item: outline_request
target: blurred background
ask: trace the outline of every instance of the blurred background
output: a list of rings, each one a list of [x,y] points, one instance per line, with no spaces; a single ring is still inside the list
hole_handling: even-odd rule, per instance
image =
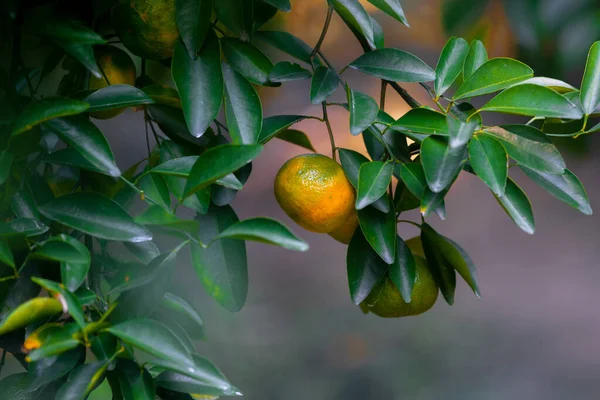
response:
[[[250,287],[247,303],[240,313],[230,315],[205,293],[185,254],[180,255],[176,290],[199,309],[206,321],[207,340],[198,343],[199,352],[213,360],[250,400],[479,399],[596,399],[600,380],[600,261],[600,216],[587,217],[543,192],[514,169],[510,172],[529,195],[535,211],[537,231],[533,237],[521,232],[511,221],[485,186],[470,174],[462,174],[447,197],[447,221],[431,217],[431,225],[463,246],[477,265],[483,299],[479,301],[462,281],[458,285],[455,305],[450,307],[440,298],[432,310],[420,316],[388,320],[364,314],[350,300],[346,274],[346,247],[328,236],[304,232],[279,209],[273,194],[273,179],[284,161],[306,151],[285,142],[272,140],[255,163],[252,176],[233,204],[240,218],[263,215],[280,219],[311,244],[308,253],[293,253],[277,247],[248,243]],[[483,41],[491,57],[505,56],[519,58],[533,67],[537,76],[551,76],[579,86],[589,45],[600,38],[600,4],[595,0],[401,0],[411,28],[406,27],[362,1],[385,31],[386,46],[410,51],[434,67],[444,43],[452,34]],[[593,207],[600,210],[600,136],[558,141],[570,168],[585,184]],[[146,156],[143,115],[129,110],[114,120],[96,122],[106,134],[123,168]],[[267,28],[288,30],[313,47],[321,31],[326,11],[326,0],[292,0],[292,13],[279,15]],[[283,88],[259,88],[265,116],[291,114],[320,115],[320,106],[311,106],[308,99],[309,81],[285,83]],[[335,16],[322,49],[339,70],[363,52],[340,18]],[[344,109],[330,108],[337,145],[365,152],[362,137],[352,137],[348,130],[348,114]],[[294,127],[307,133],[318,151],[328,155],[329,143],[325,125],[317,121],[305,121]],[[350,70],[343,74],[353,88],[379,98],[380,81]],[[398,119],[409,107],[390,89],[385,110]],[[417,85],[404,86],[423,104],[433,105],[424,90]],[[418,234],[415,228],[400,225],[400,234],[406,239]],[[276,61],[290,58],[267,47],[265,51]],[[165,74],[165,69],[158,64],[149,66],[150,74]],[[498,116],[484,115],[484,124],[503,122]],[[108,393],[100,389],[91,398],[107,399]],[[344,101],[345,96],[339,88],[334,100]],[[416,212],[407,214],[407,218],[418,218]]]

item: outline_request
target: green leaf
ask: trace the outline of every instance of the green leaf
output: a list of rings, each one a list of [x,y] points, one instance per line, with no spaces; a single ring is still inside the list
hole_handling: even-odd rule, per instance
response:
[[[389,276],[399,290],[404,301],[407,303],[411,303],[412,290],[416,277],[416,262],[413,254],[404,241],[398,236],[396,238],[396,257],[394,263],[389,268]]]
[[[62,282],[69,291],[74,292],[84,281],[90,268],[91,258],[89,251],[84,244],[72,237],[63,234],[51,238],[31,256],[46,259],[56,261],[61,263],[61,274]]]
[[[48,357],[43,359],[29,364],[29,373],[32,379],[29,390],[34,391],[66,375],[74,369],[80,361],[82,362],[84,358],[82,348],[76,348],[56,356]]]
[[[64,285],[58,283],[50,280],[33,277],[30,279],[51,294],[56,294],[60,295],[59,298],[62,297],[61,303],[63,308],[69,313],[80,328],[85,328],[87,324],[86,317],[83,312],[82,307],[77,298],[71,292],[67,291]]]
[[[391,125],[393,129],[401,132],[410,138],[421,143],[428,135],[448,135],[448,127],[446,117],[442,114],[427,108],[416,108],[410,110],[395,122]]]
[[[158,174],[166,176],[171,176],[184,178],[188,178],[193,166],[199,158],[199,156],[185,156],[171,159],[162,163],[150,170],[151,173]]]
[[[153,104],[154,100],[143,91],[130,85],[122,84],[113,84],[97,90],[85,97],[84,101],[90,104],[90,106],[87,112],[93,112],[106,110],[110,109],[130,107],[131,106],[147,104]]]
[[[119,177],[122,174],[117,166],[110,146],[103,134],[94,124],[84,117],[69,117],[67,118],[59,118],[48,121],[44,124],[60,137],[65,142],[80,153],[82,157],[105,174],[115,177]]]
[[[491,136],[483,135],[478,135],[471,140],[468,146],[471,166],[477,175],[492,191],[495,195],[502,196],[505,190],[508,173],[508,156],[503,144]]]
[[[330,2],[333,6],[335,10],[349,27],[362,35],[372,49],[376,47],[374,37],[373,26],[369,15],[361,4],[356,0],[330,0]]]
[[[221,107],[224,87],[223,77],[221,69],[219,41],[211,30],[205,39],[205,43],[196,60],[190,59],[182,41],[176,44],[171,66],[172,76],[180,96],[186,122],[190,131],[194,137],[201,137],[218,114]]]
[[[236,35],[245,41],[249,41],[252,33],[253,11],[253,2],[244,0],[219,0],[214,3],[217,19]]]
[[[72,148],[65,148],[47,155],[41,156],[39,160],[46,163],[58,165],[64,165],[76,168],[99,173],[103,173],[102,170],[98,169],[88,161],[76,150]]]
[[[11,208],[16,216],[22,218],[40,219],[40,215],[32,195],[28,190],[23,189],[14,193],[10,200]]]
[[[176,17],[177,25],[180,36],[188,51],[190,59],[196,59],[197,55],[200,51],[205,38],[210,27],[211,17],[213,5],[213,0],[176,0],[175,4],[176,8]]]
[[[584,74],[582,79],[580,96],[583,112],[588,115],[593,113],[600,103],[600,41],[596,41],[591,47],[589,51]]]
[[[366,239],[371,246],[386,264],[391,264],[395,261],[396,245],[396,220],[393,208],[386,213],[384,213],[371,206],[358,211],[359,224]]]
[[[103,78],[101,71],[97,64],[92,46],[85,44],[74,44],[66,42],[57,42],[58,45],[63,48],[63,50],[75,59],[91,73],[95,77],[99,79]]]
[[[14,330],[25,327],[38,320],[53,316],[62,312],[63,308],[60,302],[56,299],[49,297],[36,297],[18,306],[2,319],[0,323],[0,335],[3,335]]]
[[[260,31],[255,33],[255,38],[268,44],[288,54],[295,58],[308,64],[311,64],[310,56],[312,51],[312,48],[295,36],[287,32],[281,31],[272,31]],[[315,63],[317,60],[315,57]]]
[[[453,99],[456,100],[483,95],[501,90],[518,82],[529,78],[533,76],[533,70],[522,62],[508,58],[495,58],[486,62],[482,65],[462,84],[454,95]]]
[[[556,79],[544,77],[533,77],[520,82],[513,85],[510,87],[525,84],[531,84],[546,87],[551,89],[561,94],[570,93],[578,90],[571,85],[563,81]],[[572,99],[568,99],[575,104],[578,104]],[[578,95],[575,100],[579,99]]]
[[[65,98],[49,98],[38,101],[32,101],[19,115],[12,128],[12,135],[17,135],[27,131],[39,124],[50,120],[56,118],[84,113],[91,106],[86,102]]]
[[[164,177],[154,173],[143,176],[139,181],[139,187],[143,190],[144,194],[156,202],[161,206],[167,209],[170,209],[171,203],[171,199],[169,189],[165,180]]]
[[[62,196],[38,208],[42,215],[52,220],[92,236],[102,239],[119,241],[140,242],[151,240],[153,236],[145,228],[135,223],[129,214],[120,206],[112,200],[99,193],[83,192],[78,192]]]
[[[275,65],[271,71],[269,75],[269,81],[278,83],[291,81],[300,80],[311,78],[311,73],[307,70],[303,68],[298,64],[293,63],[285,61],[287,62],[280,62]]]
[[[355,151],[347,149],[339,148],[338,152],[343,169],[348,179],[354,188],[358,189],[359,173],[361,165],[370,162],[367,158],[361,154]],[[385,194],[375,201],[372,205],[379,210],[386,213],[390,210],[387,194]]]
[[[460,172],[465,156],[465,146],[454,148],[450,147],[448,142],[445,138],[436,136],[430,136],[425,139],[422,144],[420,156],[428,186],[434,193],[438,193],[449,187],[456,176]]]
[[[534,127],[523,125],[504,125],[499,127],[492,127],[485,130],[485,135],[491,135],[502,143],[511,158],[513,158],[519,164],[540,171],[555,174],[562,174],[567,167],[560,153],[551,141],[540,131]]]
[[[8,151],[0,152],[0,185],[4,184],[4,183],[10,175],[13,159],[13,154]]]
[[[149,263],[156,257],[160,254],[160,250],[153,241],[147,241],[143,242],[135,243],[128,242],[124,242],[124,246],[140,261],[145,264]]]
[[[56,394],[56,398],[68,400],[85,400],[89,395],[104,379],[109,363],[105,361],[100,361],[83,365],[76,368],[70,373],[67,380]]]
[[[180,340],[163,324],[157,321],[146,318],[138,318],[140,319],[129,320],[107,328],[105,330],[127,343],[139,348],[144,351],[152,355],[168,361],[176,362],[186,366],[193,367],[195,366],[193,358],[187,351]]]
[[[279,115],[270,117],[264,119],[261,132],[259,136],[259,143],[264,144],[280,132],[301,121],[308,118],[313,118],[308,116],[294,115]]]
[[[436,73],[426,64],[420,59],[412,54],[397,49],[389,48],[372,51],[364,54],[352,62],[349,67],[379,78],[392,81],[405,82],[426,82],[436,80]]]
[[[39,361],[45,358],[60,354],[75,348],[81,344],[78,339],[78,335],[81,327],[76,323],[69,323],[62,326],[53,324],[48,324],[44,325],[30,335],[27,341],[31,341],[35,343],[36,338],[42,347],[35,348],[28,353],[29,359],[33,362]]]
[[[154,380],[146,368],[140,366],[133,361],[125,359],[119,359],[115,371],[118,375],[119,385],[124,399],[145,400],[155,400],[155,384]],[[201,1],[206,2],[206,0]]]
[[[248,285],[247,259],[245,242],[233,239],[223,239],[212,242],[206,249],[192,242],[191,251],[192,262],[202,284],[207,292],[224,307],[228,310],[234,312],[240,311],[246,300]],[[219,207],[212,205],[206,215],[196,217],[202,226],[201,237],[202,242],[208,243],[221,232],[239,221],[233,209],[229,206]]]
[[[438,215],[440,219],[444,220],[446,217],[444,198],[448,191],[449,190],[444,190],[438,193],[436,193],[430,190],[429,187],[425,187],[421,200],[420,212],[423,217],[426,218],[433,212],[434,212]]]
[[[355,136],[361,133],[374,122],[377,116],[379,109],[378,105],[374,99],[367,95],[357,91],[353,91],[349,86],[346,86],[347,97],[349,106],[350,118],[350,133]]]
[[[201,336],[203,336],[204,324],[202,317],[198,313],[188,302],[181,298],[173,294],[169,293],[165,293],[165,296],[163,297],[162,304],[164,307],[181,315],[188,321],[192,322],[195,330],[196,329],[201,332]]]
[[[311,151],[316,153],[316,151],[309,138],[305,133],[297,130],[289,129],[279,132],[275,137],[279,139],[296,145]]]
[[[0,238],[0,263],[3,263],[9,266],[14,269],[16,268],[16,267],[13,255],[9,244],[4,238]]]
[[[239,169],[257,157],[263,149],[263,145],[235,145],[227,144],[211,148],[202,154],[194,164],[191,170],[186,184],[184,198],[206,187],[212,183],[230,173]]]
[[[48,231],[49,227],[40,221],[34,219],[26,218],[16,218],[8,221],[8,226],[14,231],[21,233],[26,236],[29,237],[40,235]]]
[[[464,122],[449,115],[448,115],[446,119],[448,127],[448,143],[451,149],[456,149],[461,148],[467,145],[481,121],[476,118],[471,118],[468,122]]]
[[[142,91],[156,103],[160,105],[165,105],[167,106],[182,109],[181,101],[178,94],[177,90],[171,87],[159,84],[153,84],[142,88]],[[156,121],[160,126],[161,122]],[[163,109],[165,108],[160,107],[159,110]],[[152,119],[154,120],[158,119],[153,117]],[[186,127],[185,131],[188,131],[187,126]],[[148,110],[151,111],[150,107]]]
[[[184,374],[178,371],[174,372],[168,371],[162,372],[156,379],[157,386],[183,393],[191,393],[205,395],[206,397],[213,396],[242,396],[239,390],[233,386],[216,366],[207,359],[195,354],[193,356],[196,364],[193,378],[190,373]],[[161,365],[161,367],[171,367],[167,365]]]
[[[374,162],[363,163],[360,167],[358,179],[358,183],[356,203],[355,205],[357,210],[361,210],[373,203],[385,195],[388,186],[391,180],[394,166],[393,163],[387,162],[374,161]]]
[[[441,236],[426,223],[423,223],[421,227],[421,239],[428,266],[434,277],[441,291],[444,298],[449,305],[454,304],[454,295],[456,284],[456,274],[454,268],[448,261],[439,247]]]
[[[486,48],[480,40],[475,40],[469,45],[468,53],[464,61],[463,68],[463,82],[465,82],[484,64],[488,61],[488,56]]]
[[[225,83],[225,113],[228,127],[231,138],[233,144],[252,144],[257,143],[262,126],[262,108],[260,100],[256,91],[252,85],[240,74],[235,71],[226,64],[222,64],[223,76]]]
[[[254,46],[237,38],[231,37],[225,37],[220,40],[223,53],[229,65],[239,73],[243,75],[251,82],[260,85],[269,85],[269,75],[274,66],[267,56]]]
[[[506,212],[520,229],[529,234],[533,234],[535,230],[534,218],[531,204],[525,193],[522,190],[512,179],[508,178],[504,196],[496,196],[496,198]]]
[[[375,286],[385,275],[389,267],[378,255],[372,248],[363,235],[362,231],[357,229],[354,234],[348,247],[346,260],[347,266],[347,272],[350,292],[353,303],[357,305],[361,303],[370,293]]]
[[[319,104],[323,102],[333,94],[336,90],[340,81],[337,72],[324,66],[320,66],[316,68],[311,81],[310,94],[310,100],[312,104]]]
[[[223,230],[216,236],[214,240],[229,239],[250,240],[279,246],[290,250],[299,251],[308,251],[308,244],[296,236],[284,225],[276,220],[264,217],[257,217],[237,222]]]
[[[468,51],[468,44],[464,39],[453,37],[448,40],[441,53],[436,68],[436,75],[434,87],[435,88],[435,92],[438,97],[444,94],[451,86],[461,73]]]
[[[571,119],[579,119],[583,116],[581,110],[574,104],[563,96],[553,90],[543,86],[528,84],[514,86],[505,90],[496,96],[479,109],[482,111],[490,111],[529,116],[560,118]]]
[[[567,169],[562,175],[549,174],[531,169],[521,165],[520,167],[528,177],[557,199],[565,203],[587,215],[592,215],[592,209],[585,189],[580,181],[572,172]]]
[[[394,18],[408,27],[409,25],[399,0],[367,0],[372,4],[382,11]]]
[[[264,2],[273,6],[280,10],[280,11],[287,12],[291,11],[291,5],[289,0],[264,0]]]

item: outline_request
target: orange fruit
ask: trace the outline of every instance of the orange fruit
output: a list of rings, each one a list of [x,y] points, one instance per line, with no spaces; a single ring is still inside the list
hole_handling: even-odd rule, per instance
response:
[[[383,318],[394,318],[421,314],[432,308],[437,299],[439,290],[436,282],[433,276],[429,270],[425,259],[419,256],[415,256],[416,264],[416,278],[413,288],[410,303],[406,303],[403,299],[400,292],[387,273],[375,287],[369,295],[360,305],[361,309],[365,312],[371,312]]]
[[[140,57],[155,60],[161,60],[171,57],[179,37],[176,19],[176,0],[119,0],[112,10],[112,23],[123,44],[134,54]]]
[[[95,50],[95,55],[97,63],[104,75],[100,78],[90,76],[88,89],[100,89],[110,85],[121,84],[135,85],[136,72],[135,66],[130,56],[122,49],[112,46],[98,46]],[[107,119],[112,118],[122,113],[126,108],[118,108],[90,113],[91,116],[98,119]]]
[[[275,196],[280,206],[291,219],[307,230],[320,233],[329,233],[341,227],[355,212],[355,192],[353,187],[346,177],[342,168],[337,162],[323,155],[317,154],[308,154],[294,157],[286,162],[279,171],[275,179],[274,188]]]
[[[330,232],[329,235],[338,241],[345,244],[349,244],[352,237],[359,224],[358,217],[356,212],[351,214],[351,215],[342,226]]]

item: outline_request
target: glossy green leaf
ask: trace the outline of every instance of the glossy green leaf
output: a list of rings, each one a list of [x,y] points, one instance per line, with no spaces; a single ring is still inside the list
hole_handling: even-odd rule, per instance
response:
[[[398,236],[396,238],[396,256],[393,264],[389,268],[389,276],[399,290],[404,301],[407,303],[411,303],[412,290],[416,277],[416,262],[413,254],[404,241]]]
[[[215,240],[224,239],[229,239],[250,240],[279,246],[291,250],[300,251],[304,251],[308,250],[308,244],[296,236],[284,225],[278,221],[264,217],[258,217],[247,219],[233,224],[220,232],[215,238]]]
[[[112,151],[108,142],[101,131],[94,124],[84,117],[70,117],[66,118],[59,118],[48,121],[44,124],[60,137],[65,142],[80,153],[82,157],[105,174],[115,177],[121,176],[121,172],[117,166]]]
[[[374,122],[377,116],[379,109],[378,105],[374,99],[367,95],[357,91],[352,90],[348,85],[346,89],[350,115],[350,133],[353,135],[357,135],[361,133]]]
[[[101,169],[98,168],[93,165],[86,159],[76,150],[72,148],[65,148],[47,155],[40,157],[40,161],[43,162],[56,165],[64,165],[76,168],[90,171],[99,173],[103,173]]]
[[[369,15],[361,4],[356,0],[330,0],[330,2],[333,6],[335,10],[342,18],[346,23],[350,27],[361,34],[367,42],[371,48],[376,48],[374,37],[373,26]]]
[[[147,241],[143,242],[135,243],[128,242],[124,242],[124,245],[137,259],[145,264],[149,263],[156,257],[160,254],[160,250],[153,241]]]
[[[580,98],[584,114],[592,114],[596,108],[600,105],[600,41],[596,41],[591,47],[589,51],[584,74],[582,80]]]
[[[0,152],[0,185],[4,184],[4,183],[10,175],[13,159],[13,154],[7,151],[2,151],[4,152]]]
[[[508,58],[495,58],[486,62],[477,69],[458,89],[453,98],[455,100],[478,96],[499,91],[518,82],[529,78],[533,76],[533,70],[522,62]]]
[[[150,170],[151,173],[165,176],[169,176],[185,178],[189,177],[189,175],[192,169],[194,164],[199,160],[199,156],[185,156],[171,159],[162,163]]]
[[[17,135],[27,131],[37,125],[55,118],[63,117],[80,114],[86,111],[90,106],[87,102],[66,98],[49,98],[38,101],[32,101],[19,115],[12,128],[12,135]]]
[[[218,20],[237,36],[243,40],[247,41],[251,38],[253,17],[253,2],[244,0],[219,0],[214,2],[214,6]]]
[[[505,90],[486,103],[480,110],[530,116],[572,119],[579,119],[583,116],[581,111],[578,107],[563,96],[553,90],[543,86],[528,84],[514,86]]]
[[[142,88],[142,91],[156,103],[162,105],[164,105],[181,109],[182,108],[181,101],[178,94],[177,90],[171,87],[159,84],[153,84]],[[159,124],[160,126],[160,121],[157,121]]]
[[[208,214],[196,217],[203,228],[200,233],[202,242],[210,244],[206,249],[192,242],[191,249],[192,263],[206,291],[226,309],[233,312],[240,311],[245,302],[248,289],[248,278],[246,248],[244,241],[232,239],[222,239],[210,243],[212,239],[225,229],[240,221],[230,206],[218,207],[211,205]]]
[[[502,196],[505,190],[508,173],[508,156],[503,144],[491,136],[485,135],[480,135],[473,138],[468,145],[471,166],[477,175],[492,191],[495,195]]]
[[[114,201],[98,193],[82,192],[78,192],[63,196],[43,205],[39,209],[42,215],[52,220],[82,232],[101,239],[121,241],[140,242],[151,240],[153,236],[145,228],[135,223],[129,214]]]
[[[567,167],[560,153],[551,141],[540,131],[534,127],[522,125],[504,125],[499,127],[492,127],[485,130],[485,134],[491,135],[502,143],[508,153],[508,155],[520,164],[533,169],[554,174],[562,174]]]
[[[372,162],[363,163],[360,167],[358,179],[358,183],[356,203],[355,205],[357,210],[361,210],[370,205],[383,196],[386,192],[392,176],[394,166],[393,163],[387,162],[374,161]]]
[[[259,136],[259,143],[264,144],[280,132],[299,122],[303,120],[312,117],[307,116],[295,115],[278,115],[276,116],[268,117],[264,119],[261,132]]]
[[[39,211],[37,210],[37,206],[33,197],[29,191],[25,189],[18,191],[14,193],[10,200],[11,208],[16,216],[22,218],[40,219]]]
[[[463,82],[465,82],[484,64],[488,61],[488,56],[486,48],[480,40],[475,40],[470,44],[467,55],[464,61],[463,68]]]
[[[291,7],[290,0],[264,0],[266,3],[271,5],[284,12],[288,12],[291,11]]]
[[[115,371],[118,375],[118,379],[121,392],[124,399],[141,400],[155,400],[155,395],[156,387],[154,380],[146,368],[140,366],[133,361],[125,359],[119,359]]]
[[[154,104],[154,100],[143,91],[130,85],[122,84],[116,84],[104,87],[93,92],[84,99],[90,106],[87,112],[93,112],[111,109],[128,107],[138,105]]]
[[[66,352],[80,346],[79,337],[80,326],[76,323],[68,323],[62,326],[53,324],[43,325],[30,335],[27,339],[24,345],[32,348],[28,354],[29,359],[34,362]],[[37,348],[38,344],[42,347]]]
[[[251,82],[260,85],[269,85],[269,75],[274,66],[267,56],[254,46],[237,38],[231,37],[225,37],[220,39],[223,53],[229,65],[239,73],[243,75]]]
[[[445,116],[438,112],[425,108],[418,108],[410,110],[391,125],[393,129],[401,132],[413,140],[421,142],[428,136],[433,134],[438,135],[448,135],[448,128]]]
[[[192,374],[185,374],[174,372],[169,367],[169,370],[161,373],[156,379],[157,386],[184,393],[191,393],[206,397],[219,396],[242,396],[239,390],[232,385],[218,368],[211,362],[207,359],[198,355],[194,354],[195,368],[194,376],[191,377]]]
[[[402,82],[423,82],[434,81],[436,77],[435,72],[430,67],[417,57],[407,52],[401,50],[389,48],[372,51],[364,54],[352,62],[349,67],[370,75],[386,80]]]
[[[191,59],[196,59],[197,55],[200,51],[205,38],[210,27],[213,4],[213,0],[176,0],[175,4],[176,8],[176,18],[178,31]]]
[[[200,332],[200,336],[203,336],[204,322],[202,318],[196,310],[186,301],[180,297],[170,293],[166,293],[162,300],[162,305],[166,308],[179,314],[189,321],[193,324],[194,328]]]
[[[358,187],[360,166],[370,161],[363,155],[355,151],[347,149],[339,148],[338,152],[343,169],[348,179],[356,190]],[[389,210],[389,204],[387,194],[384,194],[371,205],[386,214]]]
[[[278,83],[291,81],[300,80],[311,78],[311,73],[307,70],[303,68],[298,64],[293,63],[289,62],[279,62],[274,66],[269,75],[269,81]]]
[[[16,218],[9,221],[8,225],[12,231],[18,232],[28,237],[40,235],[48,231],[49,227],[40,221],[34,219],[26,218]]]
[[[240,74],[235,71],[226,64],[223,64],[223,77],[225,81],[225,114],[230,135],[233,144],[253,144],[257,142],[262,126],[262,108],[260,100],[256,91],[252,85]]]
[[[534,217],[530,201],[523,191],[512,179],[508,178],[507,185],[503,196],[496,196],[496,198],[506,212],[520,229],[529,234],[533,234],[535,230]]]
[[[454,148],[450,147],[448,142],[444,137],[430,136],[423,141],[421,149],[421,160],[429,188],[435,193],[438,193],[449,187],[452,182],[460,171],[465,157],[465,146]]]
[[[167,326],[157,321],[146,318],[141,318],[123,322],[109,327],[105,330],[127,343],[139,348],[144,351],[154,356],[170,361],[193,367],[194,363],[192,356],[187,351],[179,339],[171,332]]]
[[[276,138],[296,145],[316,153],[316,150],[312,144],[308,136],[303,132],[297,130],[291,129],[287,129],[280,132],[276,135]]]
[[[464,39],[453,37],[448,40],[441,53],[436,68],[436,75],[434,87],[436,95],[439,96],[443,95],[451,86],[461,73],[469,48],[468,44]]]
[[[59,295],[59,299],[61,299],[62,307],[69,313],[80,328],[85,328],[87,324],[86,316],[85,316],[81,305],[76,297],[63,286],[65,285],[50,280],[34,277],[32,277],[31,280],[53,295]]]
[[[3,335],[14,330],[24,327],[38,320],[50,317],[60,313],[63,311],[63,307],[59,301],[51,297],[36,297],[18,306],[2,319],[0,323],[0,335]]]
[[[403,163],[399,172],[400,178],[407,188],[419,202],[415,207],[420,207],[420,211],[424,216],[428,216],[431,211],[433,211],[440,215],[445,214],[445,205],[444,200],[445,192],[438,193],[434,193],[430,191],[427,185],[425,174],[421,163],[417,162]]]
[[[310,94],[310,100],[312,104],[319,104],[323,102],[333,94],[336,90],[340,81],[337,72],[324,66],[320,66],[316,68],[311,81]]]
[[[396,223],[395,212],[391,208],[386,214],[370,206],[358,211],[359,224],[364,236],[373,249],[381,258],[386,264],[391,264],[395,261],[396,245]]]
[[[109,364],[105,361],[100,361],[83,365],[76,368],[70,373],[67,380],[56,394],[56,398],[68,400],[85,400],[94,389],[104,380],[105,374]]]
[[[9,244],[4,238],[0,238],[0,263],[3,263],[9,266],[14,269],[16,268],[14,257]]]
[[[80,361],[83,362],[83,353],[81,348],[77,348],[66,352],[59,355],[48,357],[38,361],[29,364],[29,373],[32,379],[28,390],[34,391],[66,375],[74,369]]]
[[[50,239],[31,256],[59,262],[61,263],[61,274],[62,282],[69,291],[74,292],[84,281],[90,268],[91,258],[89,251],[84,244],[72,237],[62,234]]]
[[[379,9],[397,20],[407,26],[409,26],[405,15],[399,0],[367,0],[372,4],[376,6]]]
[[[592,209],[585,189],[580,181],[571,171],[567,170],[561,175],[550,174],[538,171],[522,166],[520,167],[528,177],[557,199],[565,203],[587,215],[592,215]]]
[[[347,266],[347,272],[350,292],[353,303],[358,305],[367,297],[375,286],[385,275],[389,267],[378,255],[372,248],[363,235],[362,231],[357,229],[354,234],[348,247],[346,260]]]
[[[176,44],[172,62],[172,76],[180,96],[187,126],[194,137],[202,136],[219,113],[222,101],[224,86],[221,67],[219,41],[210,31],[205,40],[205,44],[195,60],[190,58],[182,41]]]
[[[551,89],[561,94],[570,93],[578,90],[571,85],[563,81],[556,79],[544,77],[533,77],[520,82],[513,85],[510,87],[525,84],[531,84],[546,87]],[[576,102],[569,98],[573,103],[577,104]]]
[[[263,148],[261,145],[232,145],[228,144],[218,146],[211,148],[202,154],[194,164],[191,170],[186,184],[184,197],[186,197],[206,187],[212,183],[230,173],[239,169],[251,161],[260,154]]]
[[[464,122],[457,119],[450,115],[448,115],[446,119],[448,127],[448,145],[453,149],[458,149],[466,146],[471,139],[480,122],[475,118],[470,119],[468,122]]]
[[[169,209],[171,205],[171,199],[168,187],[166,182],[163,177],[158,174],[152,174],[144,175],[139,181],[139,186],[146,196],[150,198],[161,206],[165,208]]]
[[[423,223],[421,229],[421,239],[428,266],[434,277],[446,302],[451,306],[454,302],[454,295],[456,284],[456,273],[451,263],[445,258],[443,253],[439,247],[440,239],[440,235],[434,230],[427,223]]]
[[[310,56],[312,51],[312,48],[295,36],[287,32],[267,30],[268,31],[260,31],[255,33],[255,38],[266,43],[290,55],[295,58],[308,64],[311,64]]]

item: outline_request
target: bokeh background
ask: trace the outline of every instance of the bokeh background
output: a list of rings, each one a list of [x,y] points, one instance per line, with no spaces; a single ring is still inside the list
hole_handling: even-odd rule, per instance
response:
[[[586,217],[542,191],[512,168],[511,173],[530,196],[536,217],[537,233],[530,237],[515,226],[483,184],[468,174],[462,174],[447,197],[447,221],[431,217],[431,225],[466,248],[477,265],[483,299],[479,301],[462,281],[458,285],[455,305],[450,307],[440,298],[434,308],[422,316],[388,320],[364,314],[350,300],[346,274],[346,247],[328,236],[301,231],[277,206],[272,189],[275,173],[286,160],[304,150],[274,139],[254,163],[253,174],[233,204],[240,218],[263,215],[280,219],[311,244],[310,251],[296,254],[276,247],[248,243],[250,288],[247,303],[240,313],[230,314],[206,295],[185,254],[180,256],[175,289],[199,309],[206,321],[207,340],[198,343],[199,352],[213,360],[250,400],[479,399],[597,399],[600,389],[600,215]],[[443,45],[451,34],[484,41],[490,56],[516,57],[532,65],[537,75],[556,77],[579,87],[588,47],[600,37],[600,5],[597,0],[402,0],[411,28],[405,27],[364,1],[365,6],[384,29],[386,45],[412,52],[434,67]],[[585,184],[593,207],[600,209],[600,136],[558,141],[569,166]],[[99,122],[123,168],[146,156],[143,114],[129,111],[113,120]],[[287,30],[314,46],[325,20],[326,0],[292,0],[292,13],[280,14],[268,27]],[[311,105],[308,99],[309,81],[286,83],[282,88],[260,88],[265,116],[284,114],[321,114],[320,107]],[[361,55],[361,48],[339,17],[335,16],[322,50],[339,69]],[[348,131],[348,113],[339,107],[330,109],[337,145],[365,152],[361,137],[352,137]],[[294,127],[307,133],[318,151],[328,155],[329,143],[325,125],[317,121],[305,121]],[[379,81],[349,70],[344,75],[353,88],[379,98]],[[390,89],[385,110],[397,119],[408,110],[408,106]],[[419,85],[405,86],[421,103],[433,105]],[[414,228],[400,225],[400,234],[406,239],[419,233]],[[156,76],[166,75],[163,66],[151,64],[148,71]],[[90,398],[109,399],[106,388],[99,388]],[[279,61],[290,58],[266,47],[268,54]],[[483,115],[488,124],[504,121],[496,117]],[[345,95],[338,89],[336,99],[342,101]],[[416,213],[407,213],[407,218],[417,218]]]

